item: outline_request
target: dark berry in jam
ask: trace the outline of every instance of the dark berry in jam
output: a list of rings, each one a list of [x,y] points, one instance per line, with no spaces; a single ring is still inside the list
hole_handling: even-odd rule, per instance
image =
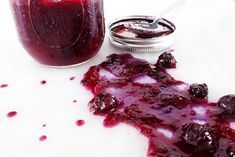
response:
[[[226,154],[227,152],[228,157],[235,157],[235,143],[231,143],[233,144],[229,144],[231,145],[227,147],[229,148],[226,149]]]
[[[91,100],[89,104],[90,110],[93,113],[97,115],[101,115],[109,113],[115,111],[117,109],[118,105],[119,104],[117,99],[111,94],[107,93],[100,93],[100,94],[95,97],[95,98]]]
[[[226,95],[219,99],[218,103],[217,103],[220,108],[223,109],[224,112],[231,114],[235,114],[235,95]]]
[[[124,54],[120,55],[114,54],[107,57],[106,61],[96,66],[91,67],[82,80],[82,84],[93,92],[95,96],[89,103],[90,111],[96,115],[102,115],[105,117],[104,122],[105,127],[111,127],[123,122],[138,129],[142,134],[148,138],[149,144],[147,156],[150,157],[220,157],[233,156],[234,147],[227,142],[235,138],[235,117],[228,114],[230,120],[221,118],[224,112],[221,112],[221,108],[226,112],[233,113],[234,100],[234,96],[229,96],[221,99],[218,104],[214,103],[210,103],[207,99],[200,99],[207,97],[208,91],[206,84],[195,84],[188,88],[188,84],[174,79],[165,69],[175,67],[175,61],[170,54],[167,61],[159,60],[154,66],[146,61],[135,58],[129,54]],[[163,55],[167,56],[168,52]]]
[[[12,6],[17,28],[18,30],[19,37],[24,47],[34,59],[43,64],[54,66],[63,66],[77,64],[85,61],[95,56],[100,48],[104,38],[104,25],[103,4],[103,0],[10,0]]]
[[[208,88],[206,84],[195,84],[197,83],[190,85],[189,90],[188,90],[190,95],[196,98],[206,98],[208,95]]]
[[[208,150],[209,152],[213,152],[217,149],[218,145],[218,143],[212,129],[206,126],[195,123],[191,123],[189,124],[185,124],[187,125],[183,127],[183,131],[182,138],[184,143],[189,146],[189,147],[186,147],[188,150],[185,151],[189,151],[189,148],[191,147],[191,152]]]
[[[158,67],[171,68],[176,68],[176,63],[177,63],[173,55],[169,52],[164,52],[166,53],[161,54],[158,59],[156,66]]]

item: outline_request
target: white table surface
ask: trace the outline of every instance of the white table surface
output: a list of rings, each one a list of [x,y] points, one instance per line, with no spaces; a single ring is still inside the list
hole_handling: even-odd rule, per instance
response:
[[[3,157],[145,157],[147,150],[147,139],[139,134],[138,130],[124,124],[118,126],[113,128],[103,128],[102,123],[103,118],[93,116],[89,111],[87,105],[88,101],[92,98],[92,94],[80,85],[80,81],[83,75],[91,65],[97,64],[104,60],[106,56],[112,53],[123,53],[123,51],[112,47],[107,40],[107,36],[102,48],[97,56],[91,61],[78,67],[67,69],[55,69],[47,68],[36,63],[24,50],[17,39],[14,24],[9,7],[8,0],[0,0],[0,85],[6,83],[10,85],[6,88],[0,88],[0,156]],[[209,99],[216,102],[221,96],[231,93],[235,93],[235,1],[231,0],[187,0],[183,7],[168,15],[169,19],[175,23],[177,27],[177,35],[174,54],[178,62],[177,69],[169,71],[175,77],[189,83],[207,83],[209,87]],[[159,10],[171,2],[173,0],[147,0],[143,1],[129,0],[105,0],[105,10],[106,22],[119,16],[137,14],[157,14]],[[133,54],[137,57],[141,57],[153,62],[157,60],[158,53]],[[18,111],[17,117],[7,119],[6,114],[11,111]],[[79,119],[84,119],[87,123],[81,127],[77,127],[74,122]],[[48,139],[42,143],[37,139],[42,135],[47,135]],[[46,80],[48,84],[41,86],[40,80]],[[68,81],[71,76],[76,76],[75,81]],[[74,98],[79,102],[73,103]],[[47,124],[45,128],[41,126]]]

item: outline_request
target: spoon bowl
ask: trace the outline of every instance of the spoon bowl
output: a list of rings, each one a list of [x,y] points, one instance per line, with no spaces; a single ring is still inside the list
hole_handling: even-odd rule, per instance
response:
[[[152,22],[146,23],[134,22],[136,23],[128,23],[123,25],[130,31],[138,35],[138,37],[147,38],[156,36],[162,34],[160,33],[159,32],[159,20],[160,22],[162,18],[160,18],[177,7],[182,4],[185,0],[176,0],[176,1],[167,7],[167,8],[160,12],[161,13],[157,16],[155,18]]]

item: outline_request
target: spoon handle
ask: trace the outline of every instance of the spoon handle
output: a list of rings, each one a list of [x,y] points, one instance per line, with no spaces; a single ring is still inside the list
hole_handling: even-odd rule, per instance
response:
[[[163,16],[170,11],[174,9],[185,2],[187,0],[177,0],[174,2],[166,8],[159,13],[156,17],[154,21],[152,22],[153,26],[156,22],[157,25],[159,19]]]

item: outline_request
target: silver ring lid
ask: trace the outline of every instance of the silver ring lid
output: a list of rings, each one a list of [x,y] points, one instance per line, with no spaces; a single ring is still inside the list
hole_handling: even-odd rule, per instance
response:
[[[122,17],[115,20],[110,23],[109,28],[109,37],[110,41],[114,46],[125,49],[130,51],[139,52],[150,52],[163,51],[170,48],[173,45],[175,37],[175,32],[176,28],[174,24],[171,22],[165,19],[160,19],[159,23],[161,23],[172,30],[170,34],[153,37],[141,38],[143,37],[138,37],[138,35],[130,31],[124,26],[125,24],[136,23],[136,22],[141,23],[150,23],[156,18],[152,16],[128,16],[126,17]]]

